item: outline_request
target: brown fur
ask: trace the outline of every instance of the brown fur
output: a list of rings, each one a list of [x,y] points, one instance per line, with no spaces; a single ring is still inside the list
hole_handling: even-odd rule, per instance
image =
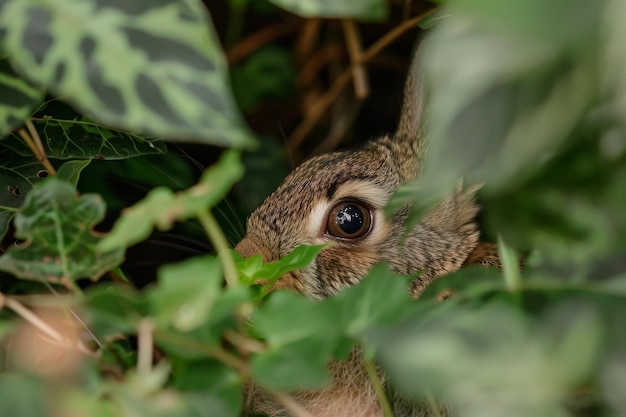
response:
[[[469,263],[492,265],[498,260],[491,247],[480,244],[475,218],[479,208],[474,199],[475,188],[460,187],[451,193],[433,210],[408,232],[405,242],[401,244],[408,212],[407,205],[386,219],[383,210],[396,188],[418,176],[425,151],[422,118],[424,97],[417,55],[409,72],[402,112],[397,133],[370,142],[358,150],[335,152],[319,156],[306,161],[287,177],[283,183],[249,218],[247,235],[235,248],[245,257],[260,253],[265,261],[274,261],[289,253],[299,245],[331,242],[310,266],[282,277],[273,289],[289,289],[312,299],[319,300],[335,295],[344,288],[357,284],[374,265],[386,261],[395,272],[407,274],[423,271],[409,289],[414,298],[418,296],[428,284],[441,275],[454,271]],[[332,384],[323,390],[289,393],[314,416],[381,416],[382,412],[373,388],[362,365],[359,352],[355,352],[347,362],[331,363]],[[325,215],[335,202],[346,197],[359,199],[374,210],[372,231],[363,239],[352,241],[337,240],[325,233]],[[286,412],[262,391],[254,393],[252,412],[266,413],[270,416],[288,416]],[[427,411],[399,400],[396,405],[397,417],[428,416]]]

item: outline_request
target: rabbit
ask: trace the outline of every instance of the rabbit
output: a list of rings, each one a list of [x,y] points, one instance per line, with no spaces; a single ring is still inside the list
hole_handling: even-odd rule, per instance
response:
[[[410,285],[409,291],[416,299],[427,285],[440,276],[455,271],[468,264],[498,265],[496,245],[480,242],[476,218],[479,208],[475,198],[477,187],[458,187],[409,231],[401,245],[409,209],[408,204],[389,216],[385,216],[384,208],[398,187],[419,176],[426,155],[424,113],[425,97],[420,62],[422,54],[420,47],[413,57],[406,83],[400,119],[395,134],[376,139],[355,150],[338,151],[314,157],[298,166],[247,220],[247,235],[234,248],[244,257],[260,254],[265,262],[275,261],[302,244],[333,243],[323,249],[312,263],[304,269],[286,274],[273,285],[272,290],[287,289],[314,300],[322,300],[358,283],[376,263],[387,262],[393,271],[403,274],[421,273]],[[383,412],[374,389],[362,364],[360,353],[355,350],[347,361],[330,363],[331,385],[322,390],[289,393],[293,398],[312,415],[320,417],[357,416],[382,416]],[[266,393],[261,390],[251,393],[252,413],[264,413],[272,417],[291,415]],[[393,404],[398,417],[429,416],[428,412],[405,401],[394,399]]]

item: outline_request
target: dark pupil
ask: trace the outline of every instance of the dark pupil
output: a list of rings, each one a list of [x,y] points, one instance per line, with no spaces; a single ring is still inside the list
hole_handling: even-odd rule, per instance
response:
[[[346,205],[338,211],[336,218],[336,224],[340,227],[342,231],[349,235],[355,234],[359,232],[364,223],[363,214],[360,209],[353,205]]]

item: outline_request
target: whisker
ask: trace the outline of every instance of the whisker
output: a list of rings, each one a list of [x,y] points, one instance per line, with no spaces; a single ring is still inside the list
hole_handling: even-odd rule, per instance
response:
[[[189,154],[184,148],[177,144],[174,144],[174,146],[177,150],[178,151],[180,156],[182,156],[186,159],[188,159],[199,172],[203,172],[206,168],[206,166],[205,166],[196,159]]]
[[[295,169],[295,159],[293,149],[292,149],[287,137],[282,126],[282,125],[278,119],[277,118],[276,123],[281,135],[281,138],[284,144],[284,146],[286,150],[290,165],[291,170]]]

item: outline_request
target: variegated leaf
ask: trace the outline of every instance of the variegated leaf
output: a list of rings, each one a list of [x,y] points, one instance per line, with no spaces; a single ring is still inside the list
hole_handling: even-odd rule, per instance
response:
[[[28,117],[43,98],[44,92],[40,89],[35,87],[31,84],[17,75],[11,67],[8,58],[0,58],[0,135],[7,133],[12,129],[20,125]]]
[[[42,0],[0,0],[0,49],[4,49],[19,72],[54,93],[64,97],[91,118],[107,125],[175,140],[189,140],[240,147],[251,145],[253,141],[236,108],[229,88],[226,65],[208,16],[199,0],[135,0],[131,1],[85,0],[48,1]]]
[[[34,114],[31,120],[39,134],[47,156],[54,159],[92,159],[109,160],[124,159],[141,155],[166,153],[166,148],[163,142],[153,139],[146,139],[129,133],[107,128],[84,118],[67,105],[59,101],[54,100],[49,102]],[[17,134],[13,133],[1,139],[0,143],[23,156],[32,156],[32,151]]]

